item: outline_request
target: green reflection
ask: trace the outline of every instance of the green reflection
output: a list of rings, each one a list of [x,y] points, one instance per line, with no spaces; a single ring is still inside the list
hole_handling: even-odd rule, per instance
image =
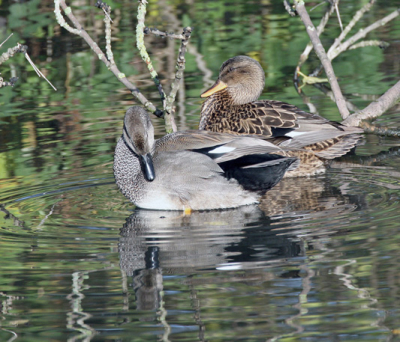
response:
[[[132,97],[82,41],[59,28],[53,17],[52,3],[35,0],[21,3],[1,2],[0,16],[7,19],[5,37],[12,31],[14,35],[1,52],[19,42],[27,44],[32,58],[59,90],[55,92],[37,76],[21,55],[1,65],[1,77],[8,78],[14,69],[20,80],[15,87],[0,89],[0,203],[6,203],[6,211],[0,211],[0,286],[2,309],[0,340],[8,341],[17,332],[19,341],[71,340],[91,336],[92,340],[150,341],[160,336],[175,340],[249,341],[350,340],[379,341],[397,337],[399,331],[398,264],[399,184],[398,140],[367,136],[366,141],[347,162],[358,162],[357,167],[333,168],[327,176],[288,183],[265,199],[263,209],[270,209],[269,216],[252,212],[183,217],[156,216],[143,223],[138,216],[132,238],[130,263],[156,245],[161,249],[160,267],[131,269],[132,275],[121,274],[121,243],[130,239],[121,230],[133,209],[112,183],[113,150],[122,128],[122,118],[126,108],[134,103]],[[280,0],[240,1],[159,1],[151,0],[146,21],[147,26],[178,32],[187,24],[194,28],[187,59],[183,92],[178,94],[177,121],[179,127],[196,129],[201,103],[199,95],[217,75],[221,64],[233,55],[246,54],[260,61],[266,73],[266,86],[262,97],[286,101],[307,109],[292,86],[294,68],[308,39],[298,18],[288,18]],[[335,59],[334,66],[345,94],[360,108],[388,89],[398,75],[398,40],[400,25],[397,19],[371,35],[393,44],[388,49],[366,48],[347,52]],[[116,60],[122,72],[130,76],[150,99],[159,105],[159,96],[135,50],[134,37],[136,2],[111,2],[115,24],[113,47]],[[178,42],[147,36],[146,44],[167,90],[173,77]],[[79,18],[89,32],[97,37],[100,46],[104,46],[101,16],[96,8],[71,3]],[[161,305],[151,310],[141,309],[136,280],[157,278],[157,272],[162,272],[152,292]],[[336,105],[317,89],[307,86],[304,90],[323,116],[339,121]],[[370,24],[396,8],[397,1],[378,1],[375,8],[355,29]],[[341,1],[342,20],[346,23],[364,2]],[[322,39],[328,47],[340,30],[333,16]],[[312,56],[302,71],[308,73],[318,65],[316,58]],[[381,119],[387,124],[400,125],[397,113]],[[207,81],[197,61],[200,56],[211,75]],[[164,134],[163,122],[154,118],[157,136]],[[311,12],[313,20],[318,21],[324,5]]]

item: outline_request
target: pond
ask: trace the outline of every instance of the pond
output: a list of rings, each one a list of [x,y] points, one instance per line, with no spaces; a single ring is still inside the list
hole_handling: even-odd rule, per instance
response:
[[[122,131],[122,119],[126,109],[136,102],[80,38],[60,29],[54,18],[52,1],[17,2],[5,0],[0,11],[0,42],[14,32],[0,53],[20,42],[28,46],[31,58],[57,88],[57,93],[42,79],[38,78],[21,54],[1,65],[1,76],[7,79],[15,75],[20,78],[15,86],[0,89],[0,252],[1,341],[392,341],[400,339],[399,249],[400,239],[400,142],[398,138],[366,134],[354,152],[334,161],[325,174],[306,178],[286,178],[261,198],[260,204],[231,210],[194,212],[190,215],[171,211],[148,211],[135,208],[117,189],[112,172],[113,154],[116,142]],[[185,76],[177,97],[176,120],[179,130],[197,128],[202,100],[199,96],[216,79],[220,65],[231,56],[245,54],[259,60],[266,72],[266,86],[261,97],[285,101],[309,110],[303,100],[313,104],[320,114],[331,120],[341,121],[336,106],[327,94],[310,85],[303,87],[303,98],[298,95],[291,81],[298,59],[308,40],[299,17],[289,18],[280,0],[255,0],[249,1],[149,0],[146,25],[179,34],[184,26],[193,26],[193,32],[186,57]],[[346,51],[333,62],[343,93],[356,107],[363,108],[398,81],[400,66],[400,22],[398,18],[366,37],[390,43],[386,49],[371,47]],[[113,50],[118,67],[159,107],[159,96],[135,47],[136,1],[113,2]],[[145,41],[164,87],[168,89],[174,77],[178,42],[147,35]],[[105,42],[101,12],[84,1],[71,2],[76,16],[102,48]],[[395,11],[398,1],[378,1],[352,32]],[[341,19],[346,25],[361,6],[360,2],[345,0],[340,3]],[[337,17],[333,14],[322,37],[323,44],[328,47],[340,32]],[[398,105],[376,121],[379,125],[400,127],[400,110]],[[318,66],[317,58],[313,54],[301,70],[306,74]],[[165,134],[163,121],[153,117],[157,137]],[[324,4],[309,12],[317,24],[324,10]]]

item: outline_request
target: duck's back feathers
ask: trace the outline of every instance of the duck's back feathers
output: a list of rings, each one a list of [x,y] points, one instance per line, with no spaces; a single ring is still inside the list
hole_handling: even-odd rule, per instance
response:
[[[336,122],[330,121],[320,116],[306,112],[293,105],[284,102],[271,100],[260,100],[242,105],[230,105],[222,100],[224,96],[218,93],[208,98],[203,104],[199,129],[217,132],[223,132],[233,134],[240,134],[259,135],[265,138],[273,138],[285,136],[292,137],[300,133],[328,129],[332,129],[343,130],[343,126]]]
[[[347,153],[356,146],[361,137],[359,133],[363,130],[355,127],[349,127],[341,126],[340,129],[329,129],[318,131],[313,131],[304,133],[284,142],[280,143],[280,146],[293,150],[299,150],[304,149],[311,152],[320,158],[325,159],[333,159],[341,156]]]
[[[315,152],[315,155],[323,159],[327,159],[328,160],[340,157],[346,154],[354,148],[360,140],[361,138],[360,134],[351,134],[349,135],[345,135],[338,138],[333,139],[319,143],[319,144],[324,143],[326,144],[332,141],[329,147],[324,147]]]
[[[166,151],[189,150],[200,153],[205,154],[212,159],[219,163],[240,158],[242,156],[258,154],[274,153],[283,150],[279,146],[263,139],[263,137],[235,136],[229,134],[195,130],[188,130],[167,135],[156,141],[156,151]],[[291,148],[285,147],[285,151]]]

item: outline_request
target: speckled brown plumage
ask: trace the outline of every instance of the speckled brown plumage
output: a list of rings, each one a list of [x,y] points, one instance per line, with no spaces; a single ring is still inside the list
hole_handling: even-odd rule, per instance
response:
[[[286,173],[286,176],[300,176],[316,174],[324,171],[324,161],[338,157],[345,154],[355,146],[360,138],[359,134],[362,130],[352,127],[346,127],[336,122],[330,121],[320,116],[303,111],[295,106],[284,102],[272,100],[257,100],[264,87],[265,78],[263,69],[257,61],[245,56],[238,56],[228,60],[222,65],[218,79],[210,89],[203,93],[201,97],[207,97],[201,108],[201,117],[198,129],[224,133],[259,135],[277,145],[292,147],[298,151],[285,152],[285,156],[294,156],[300,159],[300,165],[298,169]]]

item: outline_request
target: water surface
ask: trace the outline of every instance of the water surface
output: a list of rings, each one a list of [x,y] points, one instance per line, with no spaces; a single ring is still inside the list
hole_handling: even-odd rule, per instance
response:
[[[396,138],[365,135],[354,153],[335,161],[324,175],[308,178],[286,179],[262,198],[260,204],[234,210],[195,212],[188,216],[177,212],[149,211],[134,208],[116,188],[112,173],[113,150],[122,128],[122,118],[126,108],[134,103],[128,91],[115,80],[81,40],[59,29],[53,18],[52,3],[33,0],[25,3],[5,2],[0,17],[6,19],[5,30],[15,33],[7,48],[17,41],[26,42],[33,59],[59,89],[56,93],[37,77],[20,55],[1,68],[2,76],[6,78],[14,70],[21,79],[14,88],[3,88],[0,92],[0,247],[1,341],[377,341],[397,341],[400,330],[398,262],[400,258],[399,247],[400,141]],[[258,59],[266,71],[266,87],[261,97],[283,100],[309,110],[292,86],[291,78],[299,56],[308,40],[297,18],[289,19],[280,1],[160,1],[149,1],[147,25],[178,32],[187,24],[194,28],[187,60],[185,78],[177,99],[177,124],[180,129],[197,128],[201,93],[216,77],[223,61],[235,55],[246,54]],[[387,89],[398,79],[400,26],[397,20],[373,33],[371,39],[387,40],[392,45],[384,50],[371,47],[349,51],[336,59],[334,65],[345,94],[360,109]],[[113,4],[116,26],[113,44],[115,55],[121,69],[135,81],[147,97],[159,105],[158,93],[149,80],[146,69],[134,49],[135,3]],[[167,90],[174,73],[177,42],[146,36],[146,43]],[[340,121],[336,107],[324,93],[308,85],[303,91],[322,116]],[[92,34],[102,38],[101,19],[94,10],[85,8],[75,12]],[[395,10],[396,2],[379,2],[358,26],[367,25]],[[348,22],[359,5],[351,1],[341,1],[342,21]],[[379,124],[400,127],[398,107],[378,120]],[[333,17],[322,42],[329,45],[339,30]],[[153,118],[158,137],[164,134],[163,121]],[[303,71],[310,71],[319,64],[312,56]],[[310,14],[318,19],[323,9],[322,5]],[[94,30],[92,20],[100,20]]]

